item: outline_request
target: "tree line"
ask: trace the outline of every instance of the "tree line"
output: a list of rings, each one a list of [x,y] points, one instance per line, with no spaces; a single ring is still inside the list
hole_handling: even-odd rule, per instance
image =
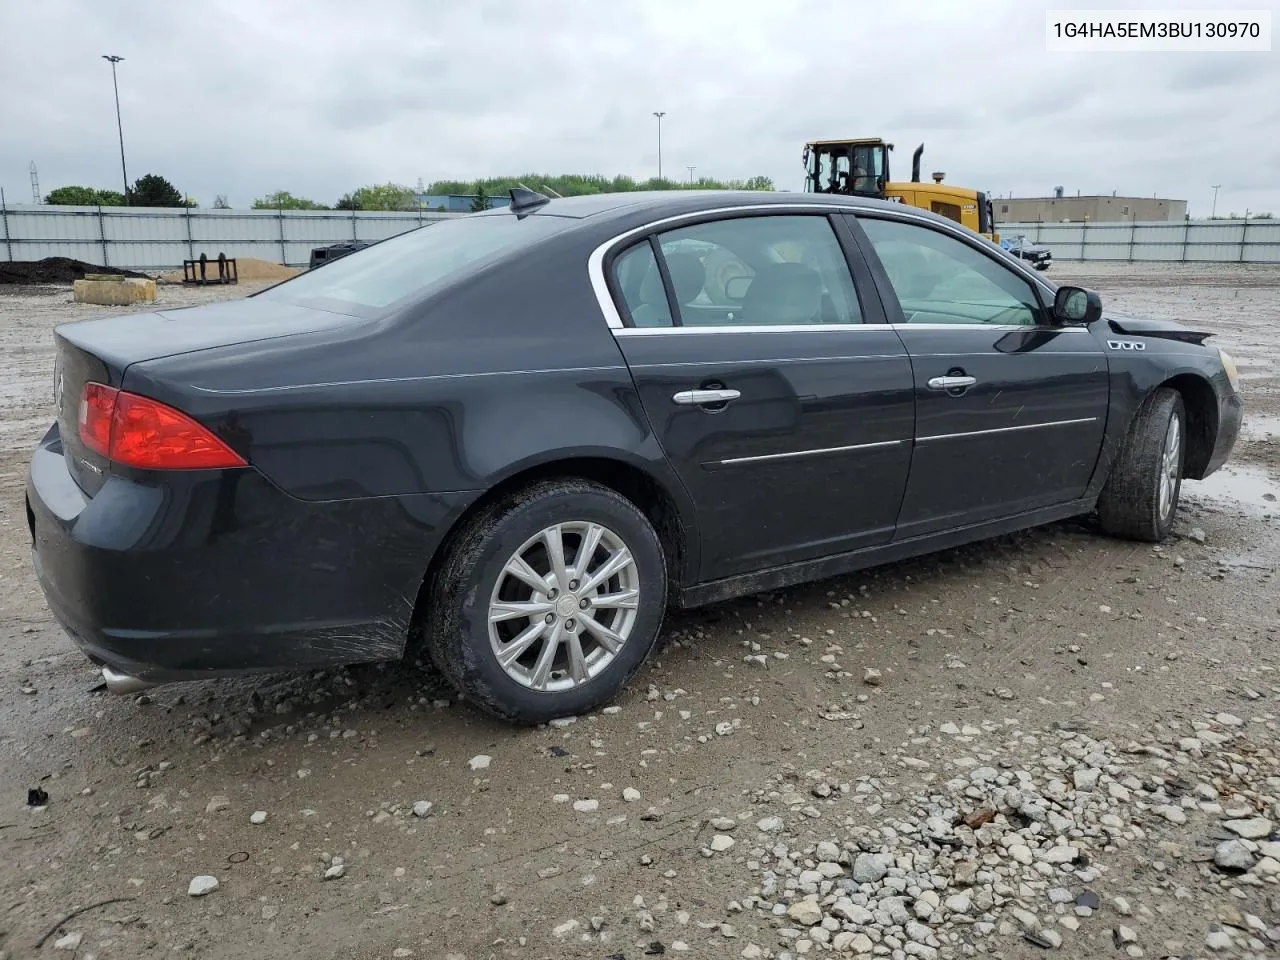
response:
[[[504,195],[517,184],[563,197],[603,193],[690,189],[709,190],[775,190],[773,181],[765,176],[725,180],[703,177],[687,180],[656,178],[640,180],[624,175],[614,176],[570,174],[551,175],[531,173],[520,176],[491,177],[473,181],[437,180],[419,191],[405,185],[391,182],[360,187],[341,196],[332,206],[281,189],[253,200],[252,209],[324,210],[329,209],[399,211],[420,209],[419,194],[431,197],[458,195],[473,197],[472,209],[488,208],[490,197]],[[185,196],[165,178],[150,173],[135,182],[127,194],[84,186],[64,186],[51,191],[45,198],[45,203],[54,205],[198,207],[193,199]],[[218,195],[213,208],[230,209],[225,195]]]

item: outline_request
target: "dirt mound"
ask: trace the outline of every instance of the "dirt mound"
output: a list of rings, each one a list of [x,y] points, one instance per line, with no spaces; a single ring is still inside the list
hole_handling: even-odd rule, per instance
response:
[[[237,277],[241,281],[279,281],[291,278],[301,272],[299,269],[255,258],[236,258]],[[182,270],[164,272],[159,279],[171,283],[181,283],[185,277]],[[206,277],[217,278],[217,259],[211,257],[206,268]]]
[[[0,262],[0,284],[68,284],[89,274],[105,274],[141,278],[148,275],[124,269],[100,266],[64,257],[51,257],[36,261],[14,261]]]

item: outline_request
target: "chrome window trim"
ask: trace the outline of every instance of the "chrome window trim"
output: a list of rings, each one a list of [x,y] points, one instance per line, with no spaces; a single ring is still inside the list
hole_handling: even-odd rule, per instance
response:
[[[889,324],[810,324],[786,325],[762,325],[724,324],[726,325],[620,328],[614,330],[615,336],[647,336],[680,335],[715,333],[794,333],[798,331],[853,332],[868,330],[888,331]]]
[[[1074,419],[1031,424],[1027,424],[973,431],[917,437],[915,442],[920,443],[931,441],[1000,434],[1046,428],[1090,423],[1098,421],[1097,417]]]
[[[908,441],[900,439],[824,448],[818,448],[772,454],[748,456],[715,461],[715,465],[724,466],[773,461],[826,454],[886,448],[903,444]]]
[[[683,360],[651,363],[641,362],[630,364],[630,369],[647,369],[701,367],[723,367],[727,364],[737,367],[766,365],[775,366],[799,363],[852,363],[875,360],[906,360],[907,356],[901,352],[892,354],[861,354],[849,356],[806,356],[800,357],[720,360],[707,360],[703,361]]]
[[[1055,290],[1040,273],[984,238],[951,221],[903,208],[883,209],[834,203],[796,202],[749,204],[708,208],[660,218],[615,235],[594,248],[588,258],[587,268],[590,282],[598,304],[609,328],[616,334],[624,331],[628,336],[642,330],[683,330],[677,327],[627,328],[609,290],[603,264],[610,251],[630,239],[662,227],[698,219],[742,212],[748,213],[766,211],[833,215],[865,216],[914,222],[952,236],[990,256],[974,239],[988,245],[1002,255],[990,258],[1034,285],[1051,300]],[[731,330],[735,332],[773,329],[780,332],[820,328],[862,329],[897,325],[872,323],[853,325],[826,325],[810,324],[769,328],[743,325],[735,328],[688,328]],[[1036,327],[1020,326],[1019,330]]]
[[[974,323],[951,324],[945,323],[891,323],[884,325],[896,331],[923,330],[937,330],[942,331],[955,329],[964,330],[986,330],[996,332],[1023,332],[1088,333],[1087,328],[1075,326],[1054,327],[1037,324],[996,324]]]

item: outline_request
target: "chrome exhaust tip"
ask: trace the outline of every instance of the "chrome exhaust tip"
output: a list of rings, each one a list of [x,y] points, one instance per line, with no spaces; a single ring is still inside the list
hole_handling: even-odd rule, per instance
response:
[[[104,666],[101,671],[103,679],[108,691],[114,694],[123,695],[133,694],[152,687],[157,684],[112,669]]]

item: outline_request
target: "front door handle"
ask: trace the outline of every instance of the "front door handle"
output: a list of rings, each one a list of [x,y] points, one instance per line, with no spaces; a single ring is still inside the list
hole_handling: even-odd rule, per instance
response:
[[[977,378],[970,376],[964,375],[962,376],[943,376],[932,378],[928,381],[929,388],[934,390],[947,391],[972,387],[977,383]]]
[[[684,405],[705,405],[719,403],[723,403],[737,399],[741,396],[740,391],[731,389],[693,389],[678,392],[671,397],[674,403]]]

